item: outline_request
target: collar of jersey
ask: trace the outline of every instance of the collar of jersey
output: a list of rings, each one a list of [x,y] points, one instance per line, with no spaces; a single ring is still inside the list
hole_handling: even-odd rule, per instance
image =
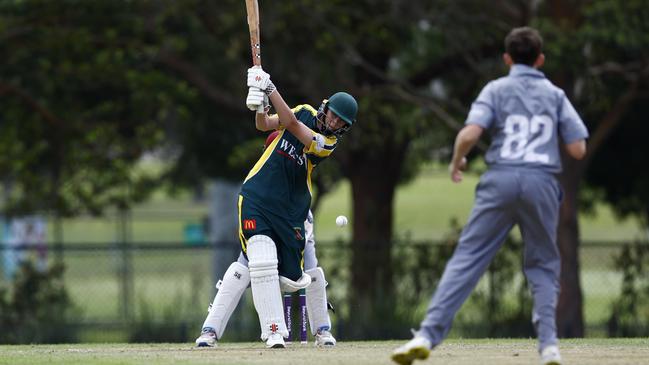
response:
[[[509,74],[511,76],[526,76],[545,77],[545,75],[540,71],[539,70],[529,66],[522,64],[515,64],[511,66]]]

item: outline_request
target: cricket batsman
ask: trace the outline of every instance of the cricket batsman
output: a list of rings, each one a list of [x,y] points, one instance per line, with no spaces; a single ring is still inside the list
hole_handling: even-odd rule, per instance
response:
[[[250,283],[250,276],[248,268],[248,262],[241,252],[237,261],[232,263],[222,279],[217,284],[218,293],[209,307],[208,315],[203,324],[201,334],[195,341],[197,347],[214,347],[217,343],[217,338],[221,338],[232,314],[245,290]],[[312,278],[312,282],[306,289],[306,302],[310,328],[311,332],[315,339],[315,346],[336,346],[336,340],[331,333],[331,321],[327,310],[328,306],[326,290],[327,284],[323,269],[318,264],[315,247],[314,220],[312,212],[309,210],[307,218],[304,224],[305,230],[304,271]],[[278,137],[279,131],[274,131],[266,138],[265,149]]]
[[[265,151],[244,180],[239,197],[239,236],[243,257],[247,260],[254,305],[258,314],[261,330],[261,338],[269,348],[284,348],[288,333],[283,313],[282,292],[291,292],[306,288],[312,283],[312,277],[303,271],[302,263],[305,246],[305,223],[311,203],[311,174],[315,166],[330,156],[336,147],[339,139],[354,124],[358,108],[356,100],[347,92],[338,92],[323,102],[318,110],[309,105],[303,104],[291,109],[284,100],[266,72],[259,65],[248,69],[247,83],[249,91],[246,103],[249,108],[256,111],[255,121],[257,129],[264,131],[278,130],[278,135]],[[242,275],[244,265],[234,262],[225,275]],[[269,116],[265,103],[267,97],[277,113]],[[218,296],[227,293],[222,286],[215,299],[216,306],[221,305]],[[218,340],[220,334],[214,331],[202,329],[210,335],[214,334],[214,341]],[[224,326],[218,330],[223,332]]]

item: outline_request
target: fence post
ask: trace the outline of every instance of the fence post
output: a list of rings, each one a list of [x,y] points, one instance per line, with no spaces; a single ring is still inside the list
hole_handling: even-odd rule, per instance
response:
[[[240,182],[234,182],[223,179],[215,179],[210,183],[209,192],[209,241],[213,248],[213,283],[221,279],[233,261],[237,259],[240,252],[240,244],[238,240],[239,235],[238,202],[240,187]],[[236,320],[231,320],[228,326],[230,334],[235,338],[243,332],[247,323],[251,322],[249,315],[240,309],[245,307],[246,296],[242,296],[233,316]]]
[[[60,215],[55,212],[53,218],[53,228],[55,260],[56,264],[64,264],[64,250],[63,245],[64,241],[63,234],[63,227]]]
[[[131,321],[133,313],[132,308],[133,286],[132,263],[131,231],[131,213],[129,209],[125,208],[120,208],[118,212],[117,221],[117,243],[120,253],[120,261],[118,273],[118,277],[121,291],[119,307],[121,316],[124,321]]]

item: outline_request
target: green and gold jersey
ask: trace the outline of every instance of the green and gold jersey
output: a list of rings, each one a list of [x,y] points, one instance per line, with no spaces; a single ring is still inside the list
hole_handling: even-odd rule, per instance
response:
[[[247,202],[281,217],[297,222],[303,222],[306,218],[310,208],[312,191],[311,182],[311,174],[315,166],[330,155],[337,145],[337,138],[333,136],[326,136],[315,132],[317,111],[311,105],[300,105],[292,109],[297,119],[313,131],[312,143],[306,147],[293,135],[282,127],[277,137],[267,148],[247,176],[241,189],[241,194]]]

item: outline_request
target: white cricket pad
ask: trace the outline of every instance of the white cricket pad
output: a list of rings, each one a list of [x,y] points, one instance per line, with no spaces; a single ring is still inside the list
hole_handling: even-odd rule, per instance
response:
[[[288,337],[288,333],[283,313],[283,305],[279,282],[277,253],[275,244],[270,237],[263,235],[255,235],[248,240],[247,251],[248,258],[252,292],[254,305],[259,317],[261,329],[261,339],[266,341],[271,333],[279,333],[284,337]]]
[[[328,311],[327,310],[327,302],[326,289],[327,283],[325,279],[324,273],[321,267],[317,267],[305,272],[312,278],[312,282],[306,289],[306,302],[311,332],[314,336],[319,328],[331,329],[331,323]]]
[[[217,293],[210,307],[202,328],[210,327],[214,329],[218,340],[220,340],[229,320],[241,297],[250,282],[250,276],[248,268],[238,262],[233,262],[226,271],[222,280],[217,283]]]
[[[312,282],[312,278],[307,274],[303,272],[301,277],[296,282],[290,279],[281,275],[279,277],[281,291],[285,293],[292,293],[302,289],[306,289]]]

